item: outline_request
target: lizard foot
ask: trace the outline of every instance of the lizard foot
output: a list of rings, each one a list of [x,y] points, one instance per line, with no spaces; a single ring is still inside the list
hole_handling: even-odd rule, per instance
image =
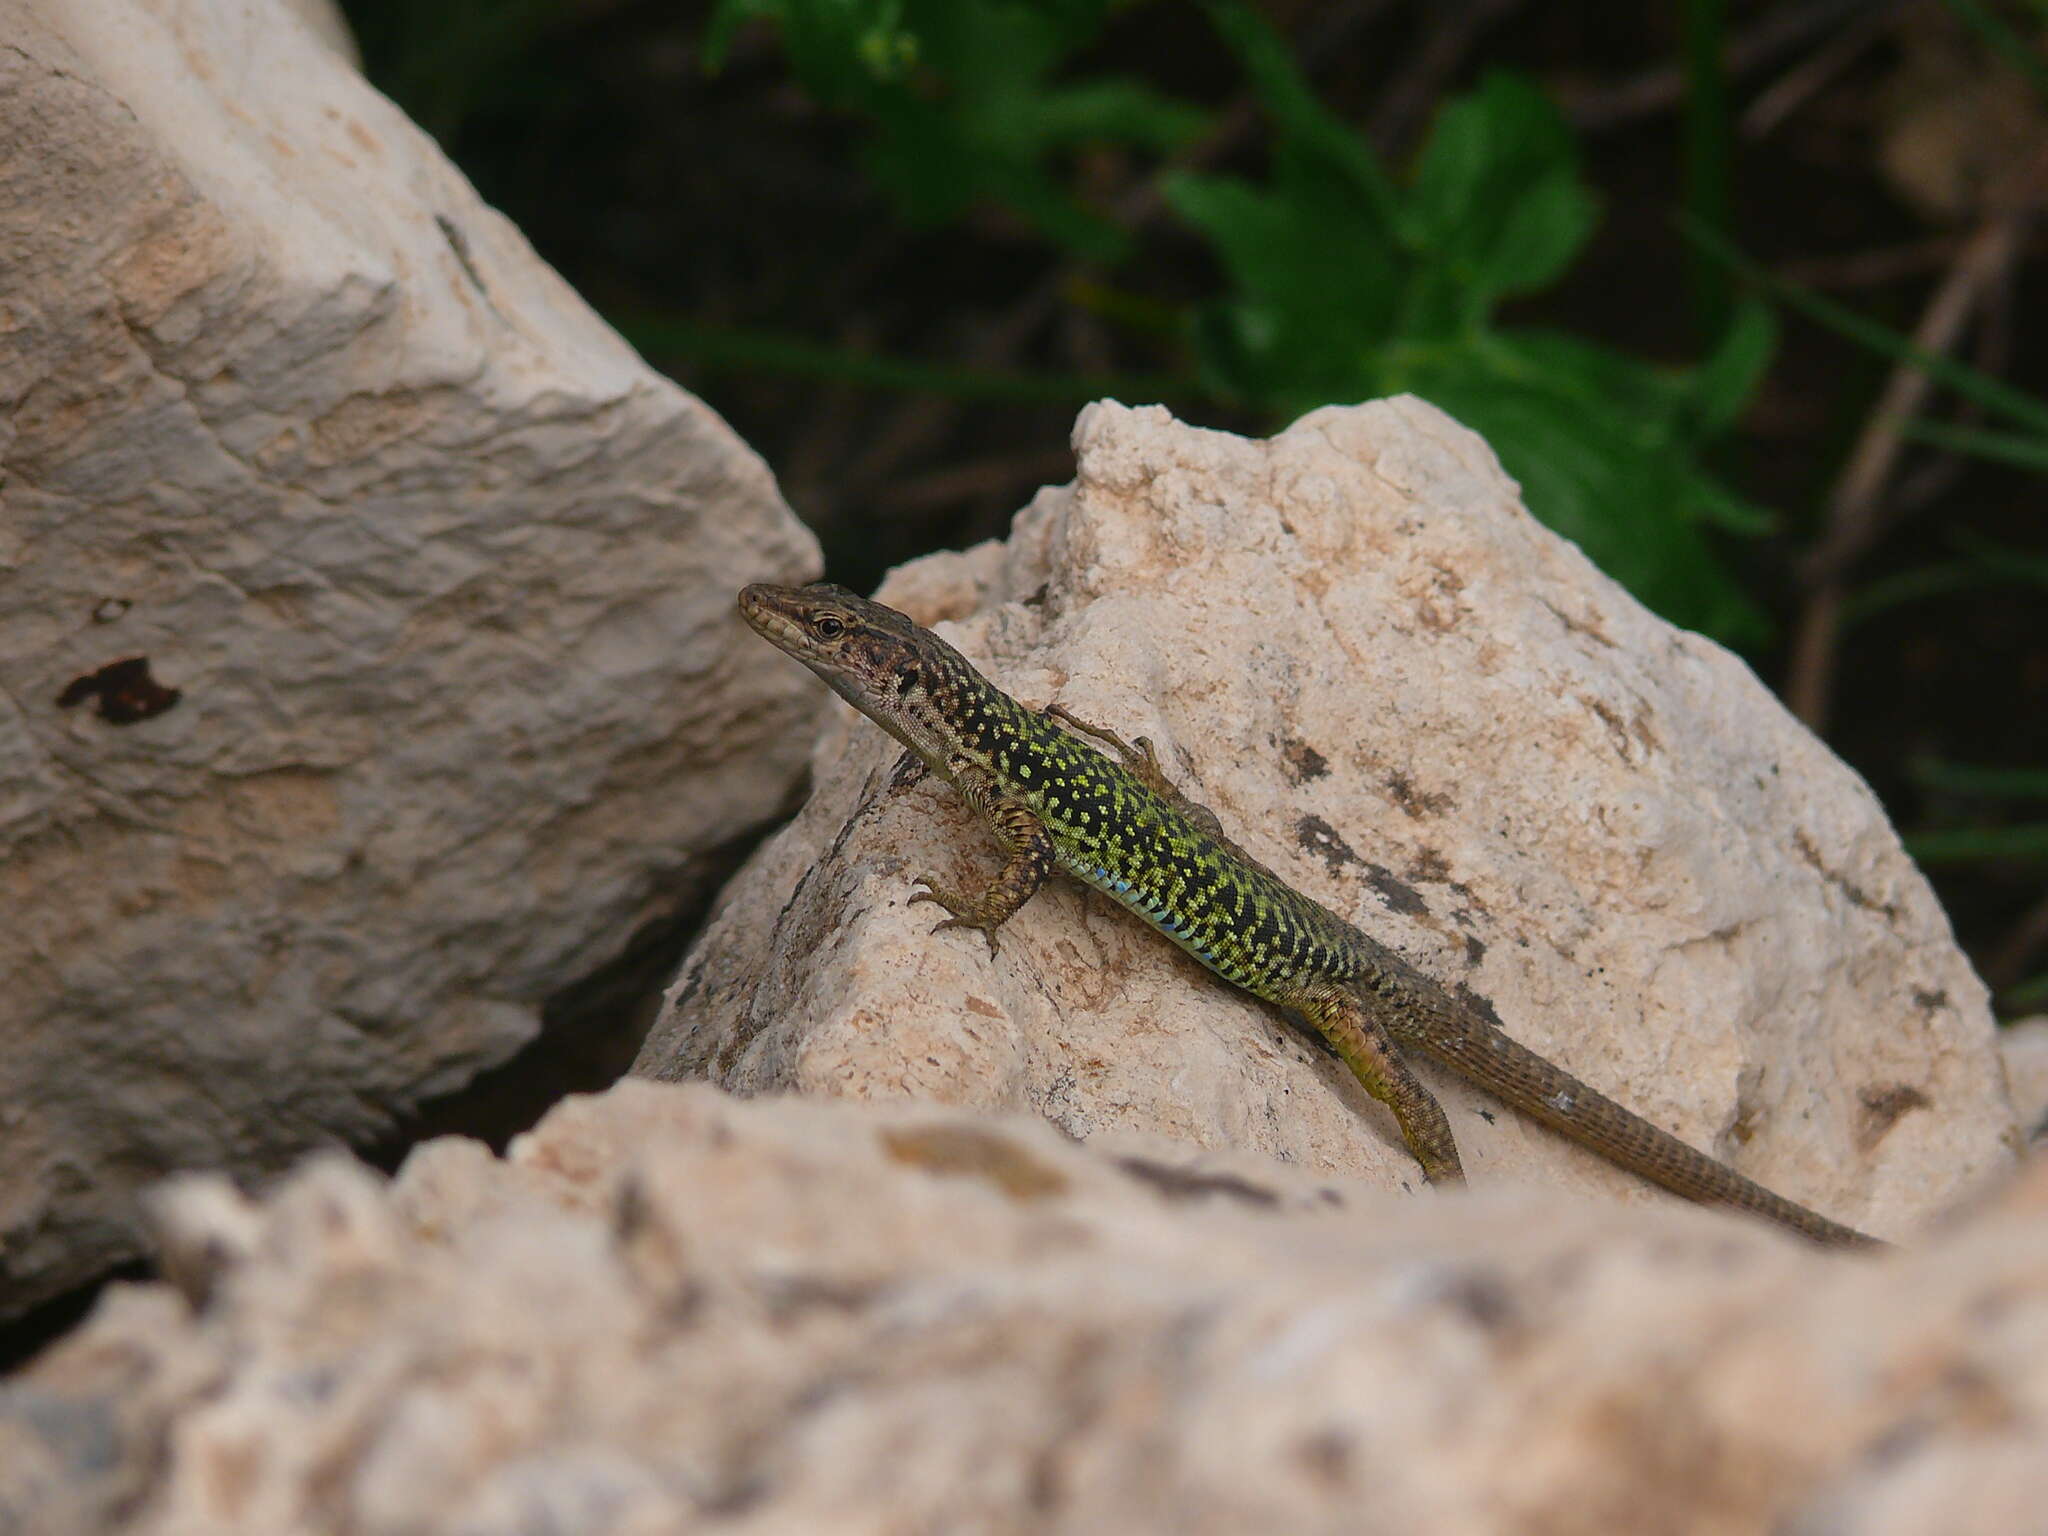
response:
[[[930,902],[940,905],[951,915],[934,925],[933,934],[951,928],[970,928],[982,932],[988,943],[991,957],[999,951],[996,931],[998,923],[988,921],[977,905],[929,881],[920,880],[908,903]]]

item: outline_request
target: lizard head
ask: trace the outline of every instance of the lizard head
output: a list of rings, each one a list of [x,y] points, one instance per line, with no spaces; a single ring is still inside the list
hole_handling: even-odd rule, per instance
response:
[[[803,587],[757,584],[746,586],[737,597],[741,616],[761,636],[807,666],[857,708],[895,732],[894,723],[944,675],[968,668],[952,649],[899,612],[834,585],[821,583]]]

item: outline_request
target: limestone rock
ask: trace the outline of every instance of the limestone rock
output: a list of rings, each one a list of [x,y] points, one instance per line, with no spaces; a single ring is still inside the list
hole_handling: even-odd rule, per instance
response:
[[[2032,1143],[2048,1142],[2048,1016],[2036,1016],[2010,1024],[2000,1032],[2000,1044],[2020,1128]]]
[[[355,1530],[414,1536],[724,1532],[1097,1531],[1993,1532],[2031,1529],[2048,1497],[2048,1184],[2041,1171],[1925,1248],[1869,1257],[1830,1255],[1721,1213],[1496,1190],[1413,1199],[1236,1155],[1157,1161],[1066,1141],[1041,1122],[925,1106],[733,1100],[709,1088],[631,1083],[560,1107],[504,1159],[454,1139],[420,1147],[389,1188],[339,1158],[313,1163],[256,1208],[197,1175],[157,1208],[186,1290],[128,1285],[0,1392],[0,1528],[57,1536],[278,1536]]]
[[[690,890],[698,856],[773,813],[802,762],[805,686],[731,618],[732,590],[747,579],[802,579],[817,557],[760,463],[709,410],[648,370],[343,58],[274,0],[0,0],[0,241],[9,269],[0,304],[0,1011],[0,1314],[131,1252],[134,1191],[169,1168],[280,1166],[306,1145],[384,1130],[393,1109],[459,1084],[530,1036],[540,998],[618,952],[635,926]]]
[[[331,0],[282,0],[283,8],[314,33],[316,37],[352,66],[360,67],[360,53],[345,17]]]
[[[942,631],[1016,697],[1156,742],[1170,777],[1282,876],[1496,1012],[1507,1031],[1685,1139],[1830,1216],[1894,1236],[2011,1162],[2012,1126],[1984,991],[1867,786],[1782,709],[1737,657],[1659,620],[1528,515],[1483,442],[1422,402],[1405,399],[1316,411],[1267,443],[1181,426],[1158,408],[1091,407],[1076,427],[1078,478],[1021,513],[1010,541],[906,566],[879,595]],[[972,932],[933,933],[933,908],[906,904],[918,876],[973,891],[1001,855],[976,817],[935,777],[901,793],[887,784],[896,744],[835,700],[838,722],[817,745],[812,801],[726,890],[721,914],[686,962],[634,1071],[661,1080],[703,1077],[735,1091],[916,1098],[1041,1115],[1078,1138],[1135,1128],[1411,1188],[1420,1180],[1383,1113],[1322,1051],[1093,892],[1055,881],[1005,928],[997,956]],[[1663,1197],[1435,1072],[1474,1182],[1522,1181]]]

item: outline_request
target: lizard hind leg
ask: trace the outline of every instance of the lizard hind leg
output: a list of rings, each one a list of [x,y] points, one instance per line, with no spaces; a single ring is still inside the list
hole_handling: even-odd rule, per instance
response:
[[[1116,752],[1126,770],[1156,790],[1170,787],[1160,766],[1150,740],[1140,737],[1134,746],[1109,728],[1096,725],[1075,715],[1056,702],[1044,707],[1041,713],[1046,717],[1102,742]]]
[[[1300,1004],[1302,1013],[1324,1037],[1370,1095],[1387,1106],[1395,1118],[1407,1148],[1418,1161],[1427,1180],[1434,1185],[1456,1185],[1464,1183],[1462,1165],[1450,1124],[1440,1104],[1403,1061],[1395,1041],[1357,998],[1342,992],[1325,992]]]
[[[1163,799],[1176,806],[1206,832],[1216,836],[1222,836],[1221,822],[1209,808],[1188,798],[1169,780],[1160,764],[1153,744],[1148,737],[1140,736],[1130,743],[1114,732],[1081,719],[1056,703],[1046,706],[1042,714],[1108,745],[1117,753],[1125,770]]]

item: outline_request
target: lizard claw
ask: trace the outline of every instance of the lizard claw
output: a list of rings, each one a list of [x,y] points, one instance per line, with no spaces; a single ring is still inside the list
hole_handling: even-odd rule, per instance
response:
[[[907,904],[930,902],[940,905],[957,918],[967,912],[967,905],[951,892],[928,881],[920,879],[915,885]]]
[[[982,932],[988,943],[991,956],[998,952],[998,943],[994,925],[982,920],[973,906],[942,888],[920,880],[908,903],[931,902],[942,906],[951,914],[934,925],[933,934],[952,928],[971,928]]]
[[[934,926],[932,932],[936,933],[951,928],[969,928],[979,930],[987,940],[990,956],[996,955],[999,947],[995,929],[966,918],[954,916],[943,919]]]

